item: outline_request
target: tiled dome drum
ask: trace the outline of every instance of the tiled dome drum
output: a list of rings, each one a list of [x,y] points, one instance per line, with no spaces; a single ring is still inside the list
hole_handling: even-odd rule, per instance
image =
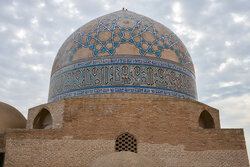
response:
[[[96,19],[81,27],[70,36],[64,43],[60,49],[55,59],[52,69],[49,96],[49,102],[59,100],[64,98],[77,97],[87,95],[118,93],[128,93],[151,94],[162,95],[180,98],[188,98],[196,100],[197,98],[194,68],[190,55],[181,41],[173,32],[161,24],[144,16],[131,12],[122,10],[117,12],[112,13]]]

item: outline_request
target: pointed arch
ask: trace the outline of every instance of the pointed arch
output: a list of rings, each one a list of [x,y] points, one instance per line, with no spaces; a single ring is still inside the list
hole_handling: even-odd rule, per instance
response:
[[[204,110],[200,115],[199,120],[199,128],[202,129],[211,129],[215,128],[214,120],[210,113],[208,111]]]
[[[34,120],[33,124],[33,128],[36,129],[52,129],[52,118],[51,114],[47,109],[43,108],[37,115]]]
[[[125,151],[129,151],[137,153],[137,142],[136,138],[132,135],[130,133],[126,132],[127,133],[124,133],[118,136],[115,143],[115,151],[118,152]]]

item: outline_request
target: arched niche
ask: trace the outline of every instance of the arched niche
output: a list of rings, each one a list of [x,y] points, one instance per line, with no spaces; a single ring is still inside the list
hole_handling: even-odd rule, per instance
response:
[[[37,115],[34,120],[33,124],[33,128],[36,129],[52,129],[52,117],[50,113],[47,109],[42,109]]]
[[[200,115],[199,120],[199,128],[202,129],[211,129],[215,128],[214,120],[210,113],[208,111],[204,110]]]

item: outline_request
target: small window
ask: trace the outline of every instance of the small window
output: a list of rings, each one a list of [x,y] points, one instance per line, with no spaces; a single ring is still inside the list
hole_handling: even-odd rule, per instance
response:
[[[124,133],[120,135],[119,135],[116,140],[115,150],[118,152],[125,151],[129,151],[137,153],[137,141],[134,136],[128,133]]]
[[[4,153],[0,153],[0,167],[3,167],[4,165]]]
[[[46,109],[42,109],[39,113],[34,120],[33,127],[35,129],[51,129],[52,127],[52,118],[50,112]]]
[[[199,128],[202,129],[210,129],[215,128],[214,121],[212,117],[208,111],[204,111],[200,114],[199,121]]]

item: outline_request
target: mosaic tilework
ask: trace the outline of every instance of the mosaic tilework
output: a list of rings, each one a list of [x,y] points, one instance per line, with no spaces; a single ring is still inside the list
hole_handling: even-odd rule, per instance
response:
[[[52,73],[53,73],[58,69],[72,63],[77,60],[91,57],[95,57],[109,55],[116,55],[131,54],[141,56],[155,57],[161,59],[166,59],[174,61],[184,66],[193,72],[193,66],[191,58],[185,47],[178,37],[171,31],[162,25],[146,17],[127,11],[119,11],[114,13],[98,18],[80,28],[71,35],[65,42],[59,51],[55,61]]]
[[[176,64],[166,61],[153,60],[152,58],[138,58],[137,56],[127,55],[121,55],[123,56],[118,57],[120,56],[113,57],[111,56],[103,57],[102,59],[98,59],[94,60],[93,59],[89,60],[87,60],[75,63],[62,68],[62,69],[57,70],[56,72],[51,75],[53,76],[52,78],[57,75],[61,74],[67,71],[73,70],[78,68],[94,66],[98,65],[117,64],[131,64],[148,65],[152,66],[163,67],[168,68],[173,70],[178,71],[187,75],[195,79],[195,75],[191,72],[185,68],[182,67]]]
[[[53,101],[68,97],[81,96],[91,94],[118,93],[134,93],[157,94],[177,97],[180,98],[187,98],[196,99],[196,92],[195,79],[193,75],[189,75],[182,71],[178,71],[174,69],[162,66],[157,66],[145,64],[137,63],[122,63],[118,63],[114,60],[112,61],[117,63],[89,65],[84,64],[85,66],[80,67],[81,64],[75,65],[70,68],[62,69],[56,73],[52,75],[51,80],[50,90],[49,97],[49,101]],[[131,58],[130,62],[134,62],[136,59]],[[154,63],[151,61],[152,64],[158,64]],[[111,60],[106,62],[112,62]]]
[[[49,96],[49,102],[71,97],[97,94],[120,93],[132,93],[153,94],[170,96],[180,98],[188,98],[196,100],[197,98],[194,69],[191,58],[184,45],[174,33],[164,26],[146,17],[127,11],[118,11],[94,20],[81,27],[70,36],[63,44],[58,53],[54,62],[51,77]]]

